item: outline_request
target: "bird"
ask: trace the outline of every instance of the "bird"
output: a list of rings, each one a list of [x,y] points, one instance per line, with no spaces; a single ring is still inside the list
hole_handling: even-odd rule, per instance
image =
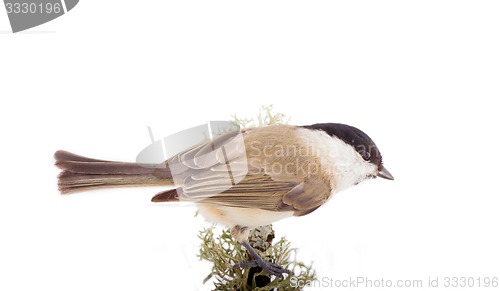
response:
[[[62,170],[58,177],[59,191],[63,194],[110,187],[147,186],[165,186],[169,188],[153,196],[151,201],[172,203],[182,201],[193,202],[206,220],[227,226],[232,236],[248,250],[253,260],[236,264],[241,267],[258,266],[269,274],[281,277],[290,271],[277,264],[264,260],[247,241],[251,229],[291,217],[300,217],[310,214],[330,200],[333,195],[365,180],[379,177],[390,180],[394,178],[384,165],[380,151],[371,138],[358,128],[340,123],[318,123],[304,126],[274,125],[234,130],[220,135],[208,141],[185,150],[158,164],[144,164],[132,162],[121,162],[93,159],[61,150],[54,153],[55,165]]]

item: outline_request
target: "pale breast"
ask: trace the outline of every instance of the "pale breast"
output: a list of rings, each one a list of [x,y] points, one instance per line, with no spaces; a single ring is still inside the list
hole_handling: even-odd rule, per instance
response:
[[[230,207],[221,205],[204,203],[196,203],[197,206],[201,215],[207,220],[231,227],[238,225],[252,228],[273,223],[279,220],[293,216],[293,211],[281,212],[269,211],[255,208]]]

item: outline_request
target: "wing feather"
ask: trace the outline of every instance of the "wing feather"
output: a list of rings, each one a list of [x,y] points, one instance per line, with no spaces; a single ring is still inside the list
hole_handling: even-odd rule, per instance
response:
[[[250,154],[248,150],[248,140],[254,132],[263,131],[265,137],[272,137],[268,128],[260,128],[241,132],[235,131],[224,134],[205,144],[200,145],[173,157],[167,161],[176,181],[177,189],[160,193],[153,198],[154,202],[172,201],[176,200],[203,203],[210,203],[227,206],[249,208],[257,208],[272,211],[295,211],[294,215],[298,216],[307,214],[315,210],[327,200],[331,191],[330,187],[325,181],[318,179],[304,178],[299,181],[296,177],[288,178],[282,175],[276,177],[266,167],[267,163],[259,160],[259,155]],[[279,135],[275,138],[269,140],[266,145],[283,142],[285,137]],[[283,130],[274,131],[289,136],[293,127],[283,126]],[[290,157],[282,157],[286,160]],[[177,191],[176,195],[171,191]]]

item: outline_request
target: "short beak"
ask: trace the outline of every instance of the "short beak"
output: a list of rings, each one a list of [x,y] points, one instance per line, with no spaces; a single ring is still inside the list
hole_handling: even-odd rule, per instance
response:
[[[394,178],[390,172],[384,167],[385,168],[381,168],[383,169],[379,171],[378,176],[379,177],[390,180],[394,180]]]

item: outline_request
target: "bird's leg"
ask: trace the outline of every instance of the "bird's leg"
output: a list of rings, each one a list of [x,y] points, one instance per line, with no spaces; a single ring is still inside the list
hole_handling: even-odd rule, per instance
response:
[[[284,268],[277,264],[264,260],[255,250],[249,243],[247,240],[241,243],[249,252],[253,259],[252,261],[247,261],[238,263],[233,266],[233,268],[238,267],[242,268],[259,266],[260,267],[269,274],[277,276],[283,279],[283,273],[291,274],[292,272]]]
[[[231,233],[248,251],[253,259],[254,260],[249,261],[241,262],[234,265],[233,268],[240,267],[240,268],[255,267],[260,267],[269,274],[277,276],[283,279],[283,273],[291,274],[292,272],[284,268],[277,264],[264,260],[250,244],[248,241],[248,237],[249,229],[246,227],[242,227],[238,225],[231,228]]]

